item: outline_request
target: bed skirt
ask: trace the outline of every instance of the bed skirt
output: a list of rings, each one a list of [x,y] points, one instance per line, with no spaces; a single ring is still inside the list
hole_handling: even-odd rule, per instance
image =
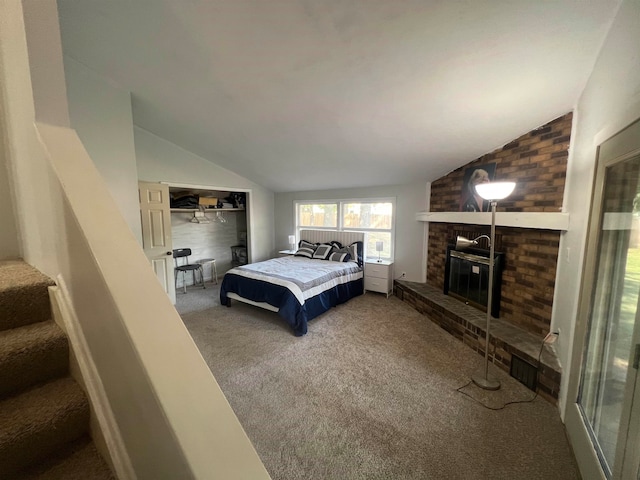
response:
[[[315,296],[309,298],[301,305],[293,293],[284,286],[276,285],[258,279],[249,279],[232,274],[226,274],[220,289],[220,301],[222,305],[230,306],[230,299],[227,295],[228,292],[233,292],[238,296],[238,300],[248,299],[255,303],[266,303],[277,309],[278,314],[289,324],[296,336],[301,336],[307,333],[307,322],[334,307],[364,293],[364,279],[360,278],[352,281],[334,286]]]

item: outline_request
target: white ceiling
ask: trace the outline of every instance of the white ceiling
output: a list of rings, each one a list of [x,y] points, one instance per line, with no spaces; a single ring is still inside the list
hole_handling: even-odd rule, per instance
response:
[[[134,124],[277,192],[411,183],[432,180],[573,109],[621,0],[136,0],[58,0],[64,53],[132,92]]]

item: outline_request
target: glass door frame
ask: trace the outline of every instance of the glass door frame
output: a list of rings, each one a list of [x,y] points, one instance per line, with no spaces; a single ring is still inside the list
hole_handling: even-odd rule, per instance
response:
[[[596,172],[593,185],[587,238],[577,315],[576,319],[571,360],[571,373],[567,393],[571,400],[567,406],[565,423],[583,478],[607,479],[584,419],[578,400],[583,371],[583,359],[588,341],[589,323],[592,305],[591,298],[596,277],[596,270],[598,262],[600,232],[602,227],[602,208],[607,168],[640,155],[640,119],[601,144],[597,151]],[[615,458],[611,478],[615,480],[638,479],[638,470],[640,462],[640,396],[640,390],[638,370],[630,366],[627,376],[627,385],[625,393]],[[636,320],[632,345],[639,342],[638,334],[640,329]]]
[[[625,441],[625,450],[618,449],[616,460],[616,467],[614,467],[614,478],[638,480],[640,477],[640,370],[631,367],[629,373],[635,373],[635,387],[630,394],[632,398],[629,404],[629,424]],[[636,323],[636,329],[634,341],[638,341],[638,326]],[[618,437],[620,441],[622,437]]]

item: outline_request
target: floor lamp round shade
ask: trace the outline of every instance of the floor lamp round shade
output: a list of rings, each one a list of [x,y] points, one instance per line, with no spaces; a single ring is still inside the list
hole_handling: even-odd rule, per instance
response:
[[[515,188],[516,184],[515,182],[494,182],[490,183],[483,183],[475,186],[477,192],[484,200],[500,200],[509,196]]]

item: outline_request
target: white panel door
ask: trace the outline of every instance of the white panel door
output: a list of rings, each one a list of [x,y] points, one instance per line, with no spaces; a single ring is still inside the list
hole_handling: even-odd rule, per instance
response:
[[[171,223],[169,192],[168,186],[160,183],[139,182],[139,190],[143,247],[145,253],[150,262],[158,280],[171,299],[172,303],[176,302],[175,292],[174,267],[172,252]]]

